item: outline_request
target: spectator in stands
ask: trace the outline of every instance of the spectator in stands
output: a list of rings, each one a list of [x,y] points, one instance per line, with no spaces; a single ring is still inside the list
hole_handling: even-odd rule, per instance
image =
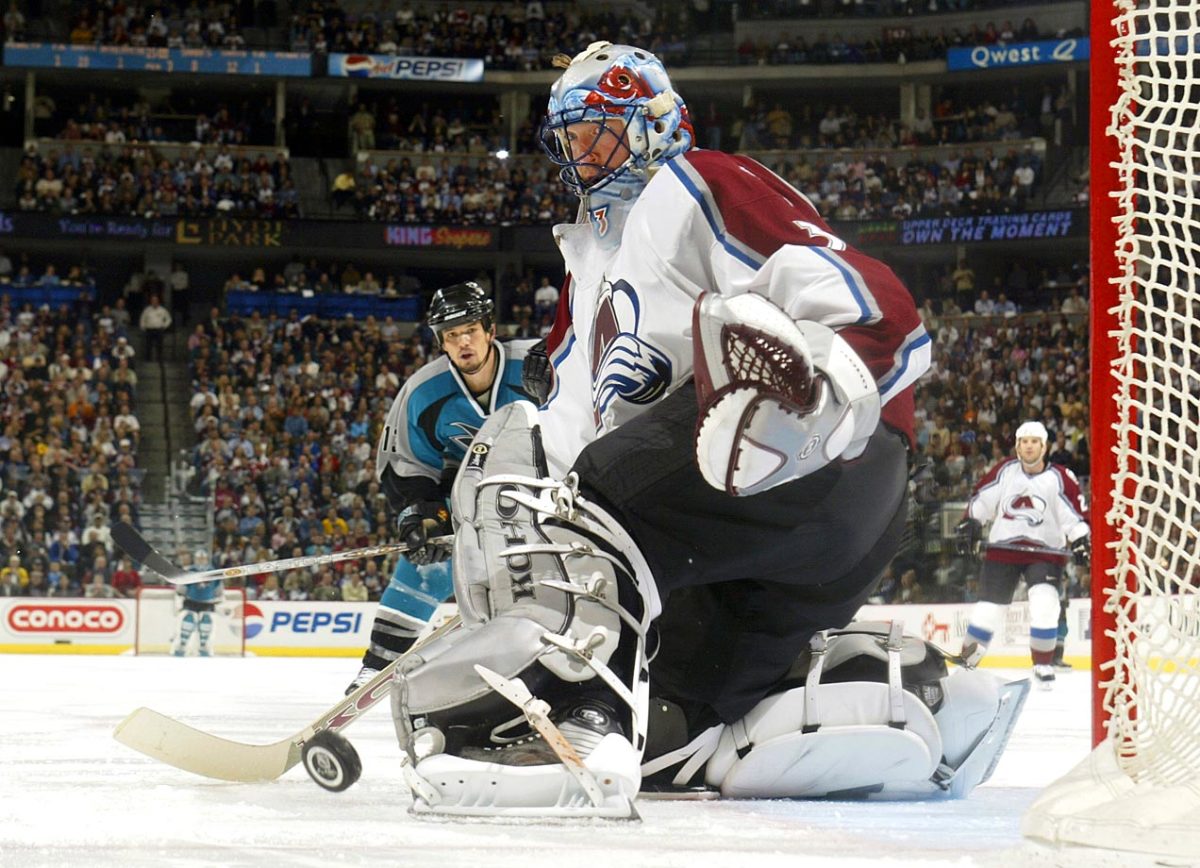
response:
[[[361,574],[355,571],[348,576],[347,580],[343,582],[341,589],[341,596],[343,601],[350,602],[366,602],[369,598],[369,592]]]
[[[183,325],[187,325],[189,318],[189,312],[190,298],[189,294],[190,284],[190,277],[182,262],[175,260],[168,278],[168,284],[171,295],[171,307],[174,312],[173,317]]]
[[[127,597],[136,597],[138,590],[141,586],[141,580],[140,573],[133,567],[132,563],[128,557],[121,557],[112,575],[112,585],[118,596]]]
[[[1088,312],[1089,308],[1087,299],[1082,296],[1078,287],[1072,287],[1067,297],[1063,301],[1060,309],[1063,314],[1084,314]]]
[[[170,313],[161,303],[158,295],[151,295],[148,302],[139,319],[139,327],[143,333],[145,344],[145,356],[147,361],[152,361],[157,355],[157,361],[163,362],[163,342],[165,334],[172,324],[172,318]]]
[[[0,569],[0,595],[9,596],[19,596],[24,595],[30,580],[28,570],[23,566],[21,556],[14,554],[9,557],[5,566]],[[11,588],[11,592],[3,590],[6,586]]]

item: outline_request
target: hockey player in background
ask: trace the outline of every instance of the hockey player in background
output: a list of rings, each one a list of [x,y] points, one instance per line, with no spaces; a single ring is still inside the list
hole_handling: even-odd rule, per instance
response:
[[[211,640],[214,627],[214,611],[224,598],[224,582],[218,578],[210,581],[178,586],[177,590],[182,598],[176,641],[173,650],[173,656],[186,656],[193,634],[198,636],[198,655],[204,657],[212,656]],[[203,550],[198,550],[190,563],[180,558],[191,571],[202,571],[208,569],[208,554]]]
[[[821,795],[840,790],[882,792],[892,784],[927,794],[963,774],[963,792],[973,786],[961,722],[990,726],[1001,706],[991,675],[963,669],[928,691],[903,689],[891,678],[872,685],[822,683],[823,629],[845,626],[871,591],[901,539],[913,410],[912,385],[929,364],[929,342],[911,297],[889,269],[836,238],[805,197],[751,158],[695,150],[687,109],[657,58],[642,49],[596,42],[571,60],[552,89],[542,140],[581,203],[579,223],[554,227],[569,275],[549,345],[548,398],[540,412],[520,401],[491,415],[474,440],[453,485],[455,590],[465,626],[417,650],[398,670],[390,696],[416,812],[441,814],[629,816],[642,781],[681,789],[699,785],[737,796]],[[937,741],[909,754],[920,718]],[[899,633],[866,643],[901,653]],[[861,743],[838,734],[842,726],[868,734]],[[973,730],[969,744],[999,744]],[[812,665],[795,668],[811,650]]]
[[[1015,438],[1015,456],[998,463],[979,482],[968,504],[966,516],[956,529],[957,547],[964,555],[982,549],[983,565],[980,580],[980,599],[972,609],[961,655],[969,666],[979,664],[996,632],[1003,628],[1004,613],[1022,577],[1027,585],[1030,632],[1030,651],[1035,677],[1042,686],[1049,687],[1055,679],[1054,661],[1060,630],[1060,585],[1068,558],[1072,556],[1078,565],[1086,564],[1090,555],[1090,534],[1082,495],[1077,479],[1069,469],[1046,461],[1048,433],[1042,422],[1028,421],[1018,427]],[[983,525],[992,523],[983,544]]]
[[[411,547],[406,556],[400,556],[379,604],[360,672],[346,690],[348,695],[406,650],[452,589],[448,547],[428,541],[452,532],[447,504],[450,483],[468,444],[490,412],[513,401],[532,397],[522,390],[522,367],[526,352],[535,340],[500,342],[496,338],[492,301],[478,284],[466,282],[439,289],[433,296],[426,318],[444,354],[421,368],[405,382],[393,401],[378,444],[376,472],[391,509],[399,516],[397,536]]]

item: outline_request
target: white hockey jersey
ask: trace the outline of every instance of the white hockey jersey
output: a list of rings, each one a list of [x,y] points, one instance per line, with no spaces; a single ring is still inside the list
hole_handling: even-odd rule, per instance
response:
[[[984,523],[991,522],[985,556],[987,560],[1009,563],[1028,563],[1033,561],[1066,562],[1065,545],[1089,534],[1086,512],[1077,478],[1069,469],[1047,462],[1040,473],[1028,474],[1017,458],[1010,458],[994,466],[978,483],[967,508],[967,515]]]
[[[871,370],[880,391],[883,421],[912,440],[913,384],[930,364],[930,341],[909,293],[888,267],[837,239],[805,196],[749,157],[695,149],[670,161],[650,180],[623,220],[607,221],[606,205],[592,206],[588,222],[554,227],[569,276],[548,345],[555,381],[543,413],[543,434],[552,473],[564,473],[587,443],[640,414],[693,376],[692,311],[696,299],[707,290],[728,295],[756,291],[798,320],[815,321],[838,331]],[[621,232],[618,245],[604,235]]]

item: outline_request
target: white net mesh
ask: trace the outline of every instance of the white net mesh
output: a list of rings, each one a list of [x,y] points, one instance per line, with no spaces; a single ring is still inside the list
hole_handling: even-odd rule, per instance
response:
[[[1119,234],[1116,283],[1118,332],[1098,338],[1115,341],[1118,420],[1114,436],[1119,472],[1113,481],[1113,507],[1105,518],[1116,541],[1117,567],[1104,581],[1110,595],[1104,609],[1114,616],[1118,647],[1104,701],[1121,768],[1135,781],[1169,786],[1200,777],[1200,620],[1197,584],[1200,580],[1200,456],[1197,439],[1200,423],[1200,148],[1197,114],[1200,106],[1200,6],[1191,0],[1164,2],[1118,2],[1117,68],[1120,91],[1109,130],[1117,145],[1119,186],[1113,197]],[[1101,200],[1094,207],[1112,208]]]
[[[1106,238],[1115,223],[1116,251],[1094,248],[1096,321],[1112,323],[1093,336],[1096,360],[1112,360],[1111,370],[1093,364],[1093,415],[1116,420],[1111,430],[1097,430],[1096,452],[1116,462],[1112,478],[1092,477],[1094,494],[1111,485],[1112,504],[1106,515],[1093,517],[1095,546],[1110,545],[1115,567],[1092,579],[1104,587],[1103,604],[1093,623],[1116,640],[1113,659],[1100,661],[1108,737],[1085,761],[1038,796],[1022,821],[1025,835],[1047,841],[1195,858],[1200,851],[1200,454],[1200,131],[1200,4],[1194,0],[1111,0],[1093,3],[1093,111],[1107,122],[1103,141],[1094,136],[1096,174],[1091,198],[1096,239]]]

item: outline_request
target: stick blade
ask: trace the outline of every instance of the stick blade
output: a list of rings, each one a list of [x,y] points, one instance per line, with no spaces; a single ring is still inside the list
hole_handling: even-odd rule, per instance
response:
[[[113,738],[128,747],[166,764],[205,777],[234,782],[258,782],[276,780],[299,761],[299,746],[290,738],[268,745],[250,745],[229,740],[200,731],[143,706],[129,714],[114,730]]]
[[[154,550],[134,527],[125,522],[117,521],[109,528],[113,542],[130,557],[146,568],[169,580],[176,579],[187,574]]]

